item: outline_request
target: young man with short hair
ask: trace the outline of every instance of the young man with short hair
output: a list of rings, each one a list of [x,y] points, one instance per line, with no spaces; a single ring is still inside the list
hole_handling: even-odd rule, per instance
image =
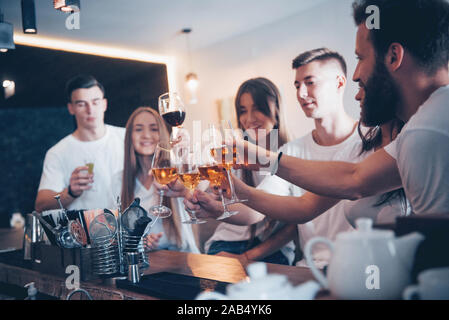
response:
[[[51,209],[59,208],[58,202],[54,199],[55,195],[60,194],[61,202],[66,209],[83,209],[106,208],[110,196],[108,191],[110,187],[111,177],[117,172],[123,169],[124,139],[125,129],[104,124],[104,114],[107,108],[107,100],[104,96],[105,91],[103,86],[93,77],[89,75],[79,75],[68,81],[66,89],[68,101],[67,105],[69,113],[75,117],[77,127],[75,131],[61,140],[54,146],[48,150],[45,157],[41,179],[35,204],[36,210],[40,212]],[[87,165],[88,161],[93,163],[93,171]]]

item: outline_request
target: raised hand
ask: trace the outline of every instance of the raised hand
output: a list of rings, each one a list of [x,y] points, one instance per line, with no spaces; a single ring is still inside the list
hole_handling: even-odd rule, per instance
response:
[[[190,191],[178,180],[180,179],[176,179],[176,180],[166,185],[162,185],[160,184],[155,180],[153,180],[153,184],[157,191],[164,191],[164,195],[170,197],[183,197]],[[150,170],[148,174],[152,176],[152,171]]]
[[[235,192],[236,193],[238,197],[245,198],[247,197],[248,190],[248,186],[241,180],[234,175],[235,174],[230,173],[230,177],[231,177]],[[228,197],[230,196],[230,192],[228,189],[230,188],[228,188],[222,193]],[[230,185],[228,181],[226,185],[225,183],[225,187]]]
[[[149,250],[155,250],[157,249],[159,245],[159,241],[163,234],[162,235],[162,232],[155,234],[156,233],[152,233],[145,237],[145,242],[147,247],[151,249]]]
[[[220,198],[213,194],[202,191],[197,189],[194,193],[195,194],[185,197],[184,202],[185,205],[188,210],[195,210],[197,218],[210,218],[215,219],[223,214],[223,209],[222,204]]]
[[[177,128],[176,131],[173,136],[173,140],[171,141],[171,145],[174,146],[176,145],[178,147],[189,148],[190,144],[190,135],[187,129],[183,128]]]
[[[70,179],[70,189],[73,195],[77,197],[81,196],[84,191],[92,188],[93,178],[94,174],[93,173],[89,174],[88,171],[89,168],[86,166],[82,166],[75,168],[75,169],[72,173]]]
[[[243,168],[256,171],[262,168],[269,168],[272,162],[277,159],[277,154],[252,143],[248,141],[243,139],[244,138],[237,134],[233,136],[226,135],[225,142],[228,147],[235,147],[237,152],[237,163],[234,167],[234,169],[239,169]]]

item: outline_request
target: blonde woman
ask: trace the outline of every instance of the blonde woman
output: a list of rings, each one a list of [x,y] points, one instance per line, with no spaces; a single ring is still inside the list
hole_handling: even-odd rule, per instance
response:
[[[159,196],[153,184],[153,176],[147,173],[151,170],[152,160],[158,142],[169,142],[169,133],[163,120],[157,112],[149,107],[138,107],[131,115],[126,124],[124,160],[124,167],[122,171],[115,175],[112,194],[115,200],[120,194],[122,210],[126,209],[136,197],[140,198],[140,205],[147,210],[154,205],[158,204]],[[165,205],[171,208],[173,213],[169,218],[158,219],[147,238],[147,242],[153,250],[159,249],[194,252],[199,253],[192,227],[180,222],[188,217],[180,198],[164,198]]]

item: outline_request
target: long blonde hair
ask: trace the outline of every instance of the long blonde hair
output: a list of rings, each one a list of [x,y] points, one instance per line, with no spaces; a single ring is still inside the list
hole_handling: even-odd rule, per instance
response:
[[[124,159],[124,166],[122,179],[121,202],[121,209],[124,210],[132,203],[135,197],[136,178],[141,169],[138,161],[137,160],[137,155],[132,142],[132,133],[135,119],[141,112],[147,112],[154,116],[158,125],[159,131],[159,142],[169,142],[169,131],[164,121],[156,111],[150,107],[143,106],[136,109],[129,118],[126,125]],[[172,209],[173,215],[169,218],[163,219],[163,227],[168,239],[172,242],[176,243],[179,249],[182,245],[180,219],[178,211],[173,209],[170,199],[166,197],[164,199],[164,204]]]

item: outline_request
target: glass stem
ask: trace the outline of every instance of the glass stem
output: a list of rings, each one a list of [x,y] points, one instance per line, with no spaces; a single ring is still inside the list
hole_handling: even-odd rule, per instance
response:
[[[188,209],[185,205],[185,209],[189,214],[190,220],[193,221],[197,221],[196,215],[196,211],[194,210]]]
[[[223,191],[220,187],[219,191],[221,198],[222,204],[224,209],[224,213],[225,213],[229,210],[227,210],[227,206],[225,202],[225,200],[223,195]]]
[[[197,220],[196,215],[196,214],[195,210],[190,210],[191,216],[192,214],[191,219],[192,221],[196,221]]]
[[[156,217],[149,228],[150,228],[150,231],[153,226],[154,226],[160,215],[157,215]]]
[[[165,191],[161,190],[159,192],[160,197],[159,202],[159,207],[162,207],[164,192]]]
[[[226,169],[227,176],[229,183],[231,194],[231,198],[234,199],[236,198],[235,190],[231,179],[230,170]]]

